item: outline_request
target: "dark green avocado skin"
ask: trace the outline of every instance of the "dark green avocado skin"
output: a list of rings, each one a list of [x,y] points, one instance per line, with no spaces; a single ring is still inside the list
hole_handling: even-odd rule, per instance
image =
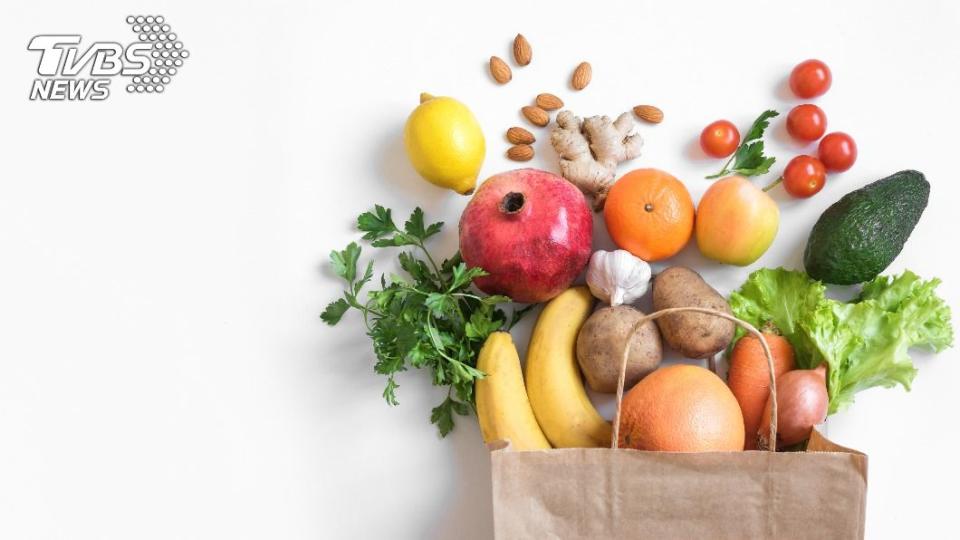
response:
[[[847,194],[823,212],[811,231],[804,254],[804,267],[809,276],[826,283],[848,285],[871,280],[888,267],[901,251],[927,205],[930,185],[921,172],[906,169]]]

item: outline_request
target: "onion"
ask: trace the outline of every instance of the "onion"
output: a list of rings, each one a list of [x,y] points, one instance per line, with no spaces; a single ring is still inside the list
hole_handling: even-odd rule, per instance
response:
[[[826,366],[822,364],[813,370],[793,370],[780,375],[776,380],[777,396],[777,448],[793,445],[808,439],[814,426],[823,422],[826,418],[829,400],[826,385]],[[758,434],[760,448],[769,448],[768,438],[771,414],[771,401],[768,397]]]

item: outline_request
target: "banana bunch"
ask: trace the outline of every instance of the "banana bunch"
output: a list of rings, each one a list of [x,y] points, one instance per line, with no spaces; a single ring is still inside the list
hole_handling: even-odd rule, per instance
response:
[[[478,369],[488,374],[476,384],[477,413],[485,442],[508,439],[516,450],[523,450],[572,447],[609,447],[611,436],[611,425],[599,415],[587,396],[575,357],[575,345],[578,332],[590,313],[593,299],[587,287],[574,287],[560,294],[545,306],[534,328],[529,347],[524,381],[517,352],[508,332],[495,332],[489,336],[478,358]]]

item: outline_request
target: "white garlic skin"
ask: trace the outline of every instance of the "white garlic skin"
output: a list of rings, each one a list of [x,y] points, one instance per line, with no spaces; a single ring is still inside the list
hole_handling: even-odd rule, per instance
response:
[[[624,250],[616,250],[611,252],[599,250],[592,254],[587,270],[586,277],[587,284],[591,292],[595,297],[612,306],[624,304],[631,304],[644,295],[648,289],[652,273],[648,263]]]

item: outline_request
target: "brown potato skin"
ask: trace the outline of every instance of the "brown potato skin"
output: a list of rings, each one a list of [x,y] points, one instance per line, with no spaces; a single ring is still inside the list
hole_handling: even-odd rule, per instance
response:
[[[576,347],[578,363],[590,388],[597,392],[615,393],[618,381],[622,351],[627,334],[644,314],[627,304],[613,307],[608,306],[597,310],[585,322],[578,335]],[[648,322],[634,335],[625,375],[625,390],[629,390],[640,380],[658,367],[662,358],[662,347],[659,329],[653,322]]]
[[[664,339],[670,348],[675,349],[688,358],[703,359],[710,357],[726,348],[734,337],[735,327],[733,322],[710,315],[697,313],[680,313],[660,317],[656,322]],[[654,277],[653,284],[653,307],[655,311],[677,307],[699,307],[712,309],[732,314],[730,307],[724,297],[706,283],[698,273],[686,267],[676,266],[666,269]]]

